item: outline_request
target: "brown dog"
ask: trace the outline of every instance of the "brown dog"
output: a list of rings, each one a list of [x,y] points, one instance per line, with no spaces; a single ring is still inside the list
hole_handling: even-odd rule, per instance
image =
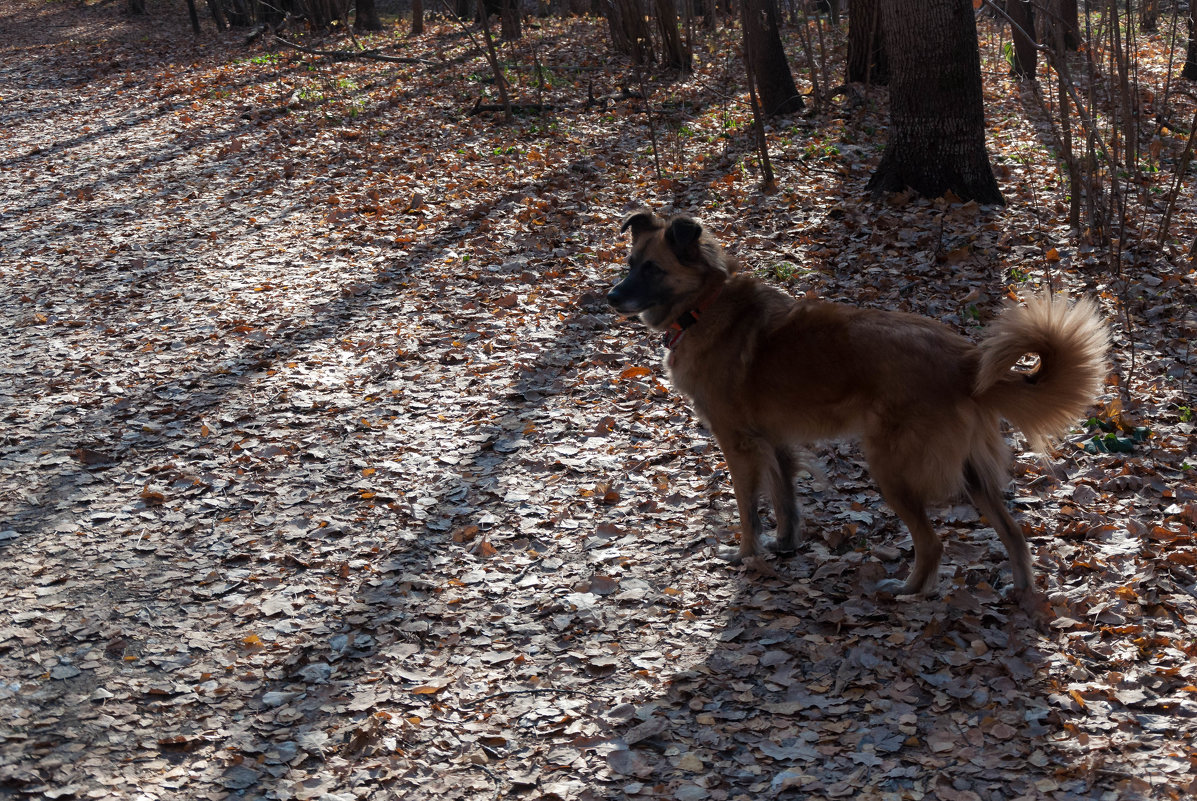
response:
[[[742,527],[738,559],[756,555],[762,528],[756,504],[764,487],[770,494],[778,520],[776,551],[794,550],[801,521],[793,490],[794,445],[843,436],[858,438],[882,495],[911,531],[916,559],[907,581],[883,581],[878,589],[909,594],[933,592],[943,547],[926,514],[927,505],[965,492],[996,530],[1010,557],[1016,593],[1033,587],[1030,552],[1002,497],[1010,455],[999,430],[999,417],[1022,429],[1037,450],[1079,418],[1102,386],[1108,335],[1093,303],[1084,300],[1072,305],[1038,296],[1004,312],[977,346],[937,322],[907,314],[794,299],[744,274],[697,221],[681,215],[665,221],[644,210],[623,220],[633,237],[628,274],[608,295],[608,301],[620,314],[637,314],[652,328],[668,331],[666,366],[673,384],[689,398],[720,444],[732,476]],[[1010,369],[1028,352],[1040,356],[1038,370],[1028,373]]]

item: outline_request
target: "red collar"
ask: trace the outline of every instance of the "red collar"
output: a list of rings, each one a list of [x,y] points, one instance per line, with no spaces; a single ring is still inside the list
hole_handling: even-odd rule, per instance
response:
[[[723,289],[723,285],[720,286],[710,293],[694,308],[683,312],[676,321],[668,326],[669,330],[665,337],[665,347],[671,350],[675,348],[686,330],[698,322],[702,315],[720,295]]]

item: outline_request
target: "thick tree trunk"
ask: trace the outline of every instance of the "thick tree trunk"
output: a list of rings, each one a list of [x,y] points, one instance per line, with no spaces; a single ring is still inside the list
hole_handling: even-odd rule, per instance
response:
[[[797,89],[787,60],[778,29],[778,14],[775,0],[743,0],[744,42],[748,57],[752,63],[762,110],[767,118],[796,111],[804,107],[803,100]]]
[[[1055,9],[1056,13],[1050,17],[1050,24],[1062,24],[1064,37],[1064,45],[1067,50],[1076,51],[1080,43],[1080,35],[1078,5],[1077,0],[1057,0]]]
[[[521,13],[519,0],[502,0],[500,15],[501,23],[500,28],[502,41],[518,41],[522,36]]]
[[[354,31],[380,31],[384,29],[376,9],[375,0],[356,0],[356,6],[354,26]]]
[[[1021,78],[1035,79],[1037,68],[1037,58],[1034,11],[1033,0],[1009,0],[1005,6],[1012,22],[1011,29],[1014,48],[1014,61],[1012,67],[1013,74]]]
[[[718,0],[701,0],[701,6],[703,18],[703,26],[706,30],[713,31],[718,29],[719,4]]]
[[[889,67],[882,37],[882,23],[880,11],[880,0],[849,0],[849,27],[846,81],[884,85],[889,81]]]
[[[982,203],[1004,203],[991,168],[986,147],[980,62],[972,0],[922,0],[916,3],[883,2],[883,25],[891,69],[891,119],[888,142],[881,161],[868,186],[875,193],[911,188],[926,197],[938,197],[950,191],[964,200],[974,199]]]
[[[1190,2],[1190,8],[1188,22],[1189,37],[1186,61],[1181,73],[1182,77],[1192,80],[1197,80],[1197,3]]]
[[[423,0],[412,0],[411,8],[412,20],[411,32],[412,36],[424,34],[424,13]]]

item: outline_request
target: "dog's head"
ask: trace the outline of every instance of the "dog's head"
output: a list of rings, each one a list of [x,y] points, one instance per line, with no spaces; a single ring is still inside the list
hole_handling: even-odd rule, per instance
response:
[[[629,273],[607,294],[608,302],[619,312],[627,315],[638,314],[647,325],[656,328],[666,327],[725,281],[734,268],[717,243],[697,220],[681,215],[663,220],[645,209],[625,217],[620,232],[632,231],[632,251],[628,259]]]

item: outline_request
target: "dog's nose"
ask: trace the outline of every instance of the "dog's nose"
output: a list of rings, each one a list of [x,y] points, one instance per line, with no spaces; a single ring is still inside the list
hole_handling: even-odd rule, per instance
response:
[[[614,307],[618,307],[624,294],[620,291],[620,287],[617,285],[608,292],[606,297],[609,304]]]

